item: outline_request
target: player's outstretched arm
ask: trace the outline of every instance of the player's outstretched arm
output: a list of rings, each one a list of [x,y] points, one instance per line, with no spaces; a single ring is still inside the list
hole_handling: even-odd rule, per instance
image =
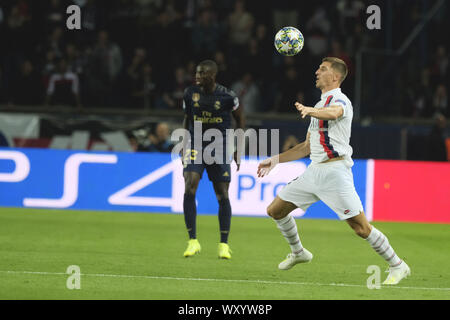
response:
[[[258,165],[258,169],[257,171],[258,177],[263,177],[269,174],[270,171],[279,163],[289,162],[303,158],[310,154],[310,134],[308,131],[307,136],[305,141],[286,151],[280,154],[264,160]]]
[[[303,119],[307,116],[310,116],[316,118],[320,120],[335,120],[342,116],[344,112],[343,107],[341,106],[331,106],[324,108],[318,108],[308,107],[296,102],[295,105],[296,109],[301,113]]]

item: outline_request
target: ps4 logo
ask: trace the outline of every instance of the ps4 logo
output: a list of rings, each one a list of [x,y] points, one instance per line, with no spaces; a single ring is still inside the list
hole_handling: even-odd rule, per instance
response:
[[[75,204],[78,199],[79,188],[80,166],[83,164],[115,164],[119,161],[117,155],[111,154],[76,153],[69,156],[64,163],[63,188],[63,192],[61,198],[23,198],[23,205],[27,207],[68,208]],[[108,199],[108,202],[113,205],[155,206],[173,206],[173,198],[155,197],[131,196],[135,193],[161,178],[173,172],[179,164],[177,161],[173,161],[148,174],[111,195]],[[29,175],[31,166],[28,157],[23,153],[19,151],[6,151],[0,150],[0,160],[9,160],[14,162],[15,167],[12,172],[4,173],[0,173],[0,182],[20,182],[25,180]]]

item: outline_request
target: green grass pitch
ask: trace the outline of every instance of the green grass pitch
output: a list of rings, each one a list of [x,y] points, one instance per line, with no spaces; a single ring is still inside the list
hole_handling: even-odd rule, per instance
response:
[[[302,242],[314,255],[312,263],[296,266],[287,272],[276,269],[289,251],[288,245],[270,218],[233,217],[229,244],[233,251],[232,260],[221,260],[216,256],[219,237],[217,216],[198,216],[198,237],[203,251],[195,257],[185,259],[182,255],[187,243],[183,214],[158,214],[2,208],[0,212],[0,299],[153,299],[176,300],[194,299],[243,300],[263,299],[274,300],[329,299],[450,299],[450,225],[393,223],[374,223],[389,239],[395,250],[411,267],[413,275],[396,286],[369,290],[366,285],[369,275],[366,271],[369,265],[378,265],[381,269],[381,282],[385,279],[387,266],[365,241],[357,237],[344,221],[297,219]],[[67,290],[66,283],[69,276],[66,272],[69,265],[78,265],[81,271],[81,289]]]

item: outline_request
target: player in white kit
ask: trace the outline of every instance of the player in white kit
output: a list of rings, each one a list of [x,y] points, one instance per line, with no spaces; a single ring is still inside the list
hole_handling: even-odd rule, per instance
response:
[[[404,278],[410,275],[410,269],[406,263],[396,255],[386,236],[370,224],[364,214],[362,204],[354,186],[352,171],[352,149],[349,145],[353,112],[351,101],[341,91],[340,86],[347,76],[348,71],[345,62],[338,58],[328,57],[323,59],[322,63],[316,73],[316,87],[322,91],[321,100],[313,107],[308,107],[296,102],[295,106],[304,118],[310,115],[311,121],[305,141],[285,152],[261,162],[258,167],[258,177],[265,177],[277,164],[296,160],[310,155],[311,163],[307,168],[304,173],[286,185],[274,200],[267,208],[268,215],[272,217],[283,235],[289,243],[292,252],[279,265],[279,269],[288,270],[297,264],[311,261],[313,256],[307,249],[303,247],[299,237],[295,220],[289,213],[295,209],[300,208],[305,211],[314,203],[321,200],[335,212],[341,220],[345,220],[355,232],[369,243],[376,252],[389,263],[389,274],[383,284],[397,284]]]

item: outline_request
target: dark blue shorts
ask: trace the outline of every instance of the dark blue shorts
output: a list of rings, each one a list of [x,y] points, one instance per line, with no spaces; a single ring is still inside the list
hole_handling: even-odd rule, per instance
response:
[[[183,172],[198,172],[201,178],[205,168],[208,175],[209,180],[213,182],[231,182],[231,168],[230,164],[207,164],[201,163],[203,164],[197,164],[191,163],[184,166]]]
[[[228,163],[219,164],[215,163],[211,164],[207,164],[203,162],[201,163],[195,163],[195,154],[188,153],[191,155],[190,162],[183,161],[183,168],[184,166],[183,172],[198,172],[201,178],[205,169],[206,169],[208,176],[209,180],[213,182],[231,182],[231,165]]]

